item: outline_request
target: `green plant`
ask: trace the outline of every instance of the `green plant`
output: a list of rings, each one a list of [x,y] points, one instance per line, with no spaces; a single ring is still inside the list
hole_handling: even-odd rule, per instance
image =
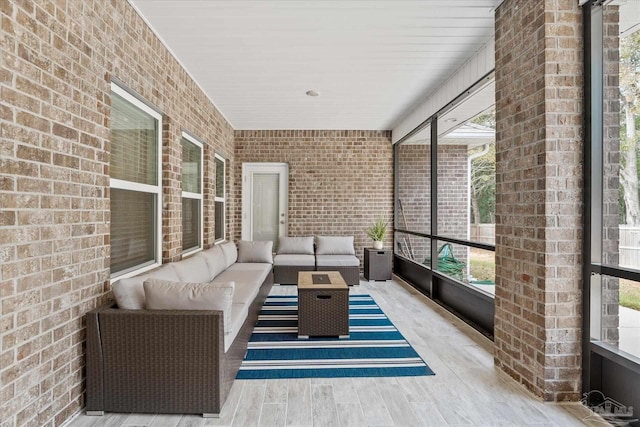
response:
[[[371,226],[366,229],[366,234],[367,232],[368,237],[375,241],[382,241],[386,233],[387,227],[387,223],[385,223],[381,215],[376,222]]]

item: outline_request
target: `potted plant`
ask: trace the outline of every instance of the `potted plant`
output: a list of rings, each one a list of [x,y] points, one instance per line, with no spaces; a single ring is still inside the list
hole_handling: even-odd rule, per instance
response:
[[[379,250],[383,248],[383,240],[386,233],[387,227],[387,223],[385,223],[381,215],[376,222],[372,225],[366,229],[368,237],[374,241],[373,244],[374,249]]]

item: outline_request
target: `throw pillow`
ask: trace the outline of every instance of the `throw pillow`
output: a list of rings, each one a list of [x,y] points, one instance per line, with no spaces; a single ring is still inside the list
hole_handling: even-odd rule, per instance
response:
[[[285,254],[314,255],[314,239],[312,235],[308,237],[283,237],[279,238],[278,246],[277,251],[278,254]]]
[[[145,308],[145,298],[143,286],[143,282],[149,278],[154,278],[172,281],[180,281],[172,263],[164,265],[157,269],[151,272],[128,278],[121,279],[113,283],[111,287],[117,304],[120,309],[140,310]]]
[[[214,278],[227,268],[226,264],[226,260],[223,252],[219,244],[209,249],[203,251],[202,254],[205,258],[209,269],[209,274],[212,279]]]
[[[213,279],[210,274],[206,258],[201,252],[172,264],[178,276],[180,282],[191,283],[202,283],[207,282]]]
[[[225,335],[231,331],[231,312],[233,295],[235,286],[234,282],[216,283],[184,283],[155,279],[148,279],[143,283],[147,309],[152,310],[223,310],[224,328]]]
[[[238,255],[237,249],[235,243],[232,241],[224,243],[219,245],[223,252],[226,263],[226,268],[230,267],[230,266],[236,262]]]
[[[273,263],[273,257],[272,253],[273,243],[272,241],[239,241],[238,258],[238,262],[243,263]]]

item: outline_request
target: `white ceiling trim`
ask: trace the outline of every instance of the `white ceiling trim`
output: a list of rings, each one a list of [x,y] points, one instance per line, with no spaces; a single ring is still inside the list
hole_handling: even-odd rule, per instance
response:
[[[393,126],[392,133],[392,142],[394,143],[398,141],[414,129],[424,121],[452,101],[465,90],[489,73],[495,68],[495,56],[494,52],[495,48],[494,38],[492,37],[480,50],[455,72],[439,87],[428,96]]]

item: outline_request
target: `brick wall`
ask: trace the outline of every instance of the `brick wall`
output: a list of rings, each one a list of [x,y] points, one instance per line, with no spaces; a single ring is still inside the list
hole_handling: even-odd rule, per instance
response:
[[[431,165],[430,152],[431,146],[427,144],[405,144],[400,145],[397,150],[397,175],[398,179],[397,186],[397,197],[400,201],[402,208],[396,219],[396,228],[430,234],[431,230],[430,221],[430,193],[431,189],[430,182]],[[426,257],[430,256],[430,246],[429,239],[421,237],[401,234],[397,236],[396,243],[404,250],[408,257],[419,263],[423,263]]]
[[[440,144],[438,148],[438,235],[467,240],[468,236],[469,220],[468,147],[464,145],[450,145]],[[466,249],[460,246],[454,246],[456,256],[462,261],[466,261],[467,253]]]
[[[283,162],[289,164],[288,232],[290,236],[323,235],[354,235],[356,254],[362,260],[364,247],[371,247],[372,243],[364,231],[381,215],[392,225],[393,179],[392,148],[389,131],[343,131],[283,130],[263,131],[235,131],[235,178],[237,183],[241,182],[242,162]],[[240,239],[241,223],[241,193],[239,184],[235,195],[235,239]],[[390,225],[385,240],[385,246],[391,249],[392,235]]]
[[[438,149],[438,235],[468,240],[468,223],[469,219],[468,204],[468,147],[464,145],[440,145]],[[398,150],[398,197],[402,203],[405,218],[401,216],[395,220],[398,228],[430,234],[431,232],[430,216],[431,166],[430,152],[431,146],[427,144],[401,144]],[[414,260],[422,263],[430,253],[430,247],[428,239],[415,236],[405,236],[412,249]],[[466,263],[467,249],[455,244],[454,249],[455,257]],[[398,240],[404,244],[406,240]]]
[[[580,396],[581,331],[582,159],[582,16],[577,2],[570,0],[549,0],[537,2],[522,0],[506,0],[496,11],[496,117],[497,121],[496,160],[496,268],[495,361],[498,366],[537,395],[547,400],[577,400]]]
[[[180,138],[184,128],[205,143],[205,246],[213,244],[213,151],[220,152],[233,164],[233,129],[126,1],[74,0],[27,2],[9,0],[0,2],[2,41],[0,68],[0,276],[0,425],[5,426],[58,426],[83,406],[84,344],[83,314],[109,297],[109,143],[110,79],[116,78],[163,111],[164,261],[174,261],[181,257],[181,161]],[[232,197],[227,207],[231,213],[234,201]],[[233,180],[227,186],[232,196]],[[233,222],[227,232],[234,233]]]

